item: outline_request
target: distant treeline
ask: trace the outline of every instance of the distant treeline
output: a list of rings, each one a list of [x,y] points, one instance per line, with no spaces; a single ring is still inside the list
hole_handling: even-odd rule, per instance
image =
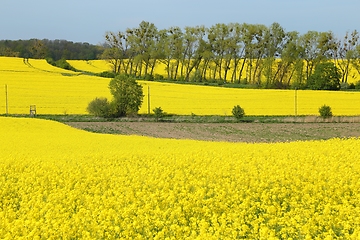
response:
[[[199,82],[238,83],[266,88],[314,88],[316,72],[325,74],[324,79],[336,76],[336,89],[353,87],[353,79],[360,83],[360,35],[358,31],[346,32],[344,36],[337,36],[331,31],[325,32],[309,31],[303,34],[295,31],[288,32],[277,22],[270,25],[240,23],[216,24],[210,27],[200,26],[180,28],[175,26],[167,29],[158,29],[153,23],[142,21],[137,28],[128,28],[124,31],[106,33],[103,45],[92,45],[88,43],[75,43],[64,40],[40,40],[36,39],[12,41],[6,40],[0,41],[0,56],[13,56],[25,58],[36,58],[47,59],[49,63],[69,69],[71,68],[64,60],[82,60],[105,59],[112,65],[112,76],[116,74],[125,74],[150,80],[163,78],[178,81]],[[165,71],[164,75],[155,74],[154,70],[161,64]]]
[[[123,73],[140,77],[155,76],[154,70],[159,63],[165,64],[167,79],[202,82],[213,81],[221,81],[242,82],[266,88],[309,88],[311,84],[311,77],[317,69],[321,70],[324,64],[328,62],[332,63],[330,70],[335,69],[343,88],[348,86],[348,78],[355,78],[360,72],[360,34],[355,30],[347,33],[342,37],[337,37],[333,32],[323,32],[309,31],[305,34],[301,34],[295,31],[287,32],[279,23],[274,23],[269,26],[243,23],[216,24],[208,28],[204,26],[186,27],[182,30],[179,26],[166,29],[159,29],[152,23],[143,21],[137,27],[118,32],[110,32],[106,33],[105,51],[101,58],[109,60],[115,73]]]
[[[63,40],[51,40],[45,39],[41,40],[37,39],[31,39],[29,40],[0,40],[0,56],[15,57],[27,58],[44,59],[52,59],[56,61],[61,59],[74,60],[90,60],[99,59],[104,50],[102,46],[85,43],[74,42]]]

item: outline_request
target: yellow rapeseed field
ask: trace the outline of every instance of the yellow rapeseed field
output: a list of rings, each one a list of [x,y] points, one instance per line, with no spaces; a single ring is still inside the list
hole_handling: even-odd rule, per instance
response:
[[[298,115],[318,115],[318,108],[325,104],[331,106],[334,115],[360,115],[360,92],[303,91],[297,91],[297,102],[295,106],[295,91],[291,90],[232,89],[220,87],[198,86],[142,81],[138,81],[143,85],[144,95],[144,101],[139,113],[148,113],[148,108],[150,104],[150,111],[156,107],[161,107],[165,112],[174,114],[219,115],[231,115],[231,110],[236,104],[244,108],[247,115],[294,115],[296,110]],[[57,68],[47,64],[45,60],[30,59],[26,62],[20,58],[12,58],[0,57],[0,88],[0,114],[6,113],[6,102],[5,85],[7,86],[8,98],[8,113],[13,114],[20,114],[29,113],[29,105],[36,105],[38,114],[86,114],[86,108],[89,102],[96,97],[104,97],[111,98],[110,92],[108,88],[109,79],[86,75]],[[90,65],[102,70],[101,64],[94,64]],[[79,65],[91,66],[84,62],[77,61]],[[150,90],[150,102],[148,96],[148,90]]]
[[[5,85],[7,85],[8,99],[8,110],[10,114],[20,114],[29,113],[29,109],[30,105],[36,105],[38,114],[82,114],[86,113],[86,107],[89,102],[98,95],[111,97],[108,88],[109,79],[102,78],[84,75],[52,66],[47,64],[45,60],[40,60],[30,59],[26,62],[20,58],[12,58],[0,57],[0,84],[1,88],[0,95],[0,113],[5,113],[6,107]]]
[[[106,61],[104,60],[67,60],[68,63],[75,68],[82,71],[96,73],[100,73],[106,71],[112,71],[111,65]]]
[[[299,115],[318,115],[318,108],[325,104],[331,106],[334,115],[360,115],[360,92],[345,92],[323,91],[299,90],[287,90],[253,89],[240,89],[204,86],[198,86],[152,82],[148,82],[142,81],[145,96],[143,105],[139,112],[146,113],[148,101],[148,86],[150,90],[150,108],[155,107],[161,107],[165,111],[171,113],[190,115],[192,113],[202,115],[232,115],[231,111],[234,105],[239,105],[244,108],[246,114],[251,115],[295,115],[295,106]],[[297,104],[295,104],[295,95]]]
[[[0,117],[0,239],[237,239],[360,239],[360,190],[359,139],[334,139],[326,141],[256,144],[160,139],[146,137],[113,135],[89,133],[47,120]]]

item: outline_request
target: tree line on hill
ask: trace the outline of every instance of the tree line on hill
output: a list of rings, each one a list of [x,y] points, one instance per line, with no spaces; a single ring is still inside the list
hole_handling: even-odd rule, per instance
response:
[[[325,88],[355,87],[348,84],[349,75],[352,71],[360,75],[360,49],[359,34],[356,30],[347,33],[341,38],[336,37],[331,31],[325,32],[309,31],[303,35],[295,31],[287,32],[279,23],[274,23],[269,26],[243,23],[216,24],[208,28],[203,26],[179,28],[158,29],[153,23],[142,21],[137,28],[129,28],[124,31],[106,33],[105,40],[106,47],[101,57],[110,61],[115,73],[126,74],[148,78],[164,78],[176,80],[205,82],[210,81],[244,83],[266,88],[319,88],[320,84],[314,82],[313,72],[326,69],[322,76],[326,82],[327,74],[335,71],[337,78],[335,86]],[[166,66],[166,76],[154,76],[154,69],[159,62]]]
[[[99,59],[104,50],[103,46],[94,45],[87,43],[83,43],[67,41],[65,40],[31,39],[29,40],[0,40],[0,56],[16,57],[25,58],[46,59],[50,59],[56,61],[63,59],[72,60],[90,60]]]
[[[80,59],[84,60],[105,59],[112,65],[113,71],[110,76],[117,74],[125,74],[150,80],[165,78],[171,80],[222,84],[227,81],[233,83],[248,84],[254,87],[273,88],[288,88],[335,89],[360,87],[360,81],[356,84],[348,84],[348,79],[356,77],[360,72],[360,48],[359,33],[355,30],[347,33],[340,38],[330,31],[326,32],[309,31],[305,34],[301,34],[295,31],[288,32],[279,24],[275,22],[269,26],[258,24],[237,23],[223,24],[219,23],[209,27],[200,26],[180,28],[175,26],[167,29],[159,29],[152,23],[142,21],[137,28],[129,28],[124,31],[106,33],[103,45],[93,45],[86,43],[75,43],[64,40],[33,39],[12,41],[8,40],[0,40],[0,56],[10,56],[26,58],[46,58],[50,64],[65,66],[71,68],[64,59]],[[161,63],[167,71],[165,76],[154,74],[154,69]],[[319,76],[323,79],[318,83]]]

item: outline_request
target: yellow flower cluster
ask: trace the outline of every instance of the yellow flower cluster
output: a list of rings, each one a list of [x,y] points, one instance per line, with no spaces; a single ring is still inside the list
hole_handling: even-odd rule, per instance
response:
[[[360,239],[360,170],[358,150],[360,146],[360,139],[336,139],[324,141],[260,144],[209,142],[186,140],[159,139],[137,136],[125,136],[89,133],[47,120],[10,118],[1,117],[0,122],[0,239],[68,239],[72,238],[95,239],[237,239]]]
[[[295,106],[295,91],[289,90],[241,89],[232,89],[219,87],[199,86],[143,81],[138,82],[143,85],[145,99],[139,113],[148,113],[148,109],[160,107],[167,113],[189,115],[193,114],[202,115],[231,115],[232,108],[236,105],[241,105],[247,115],[292,115],[296,113],[300,115],[318,115],[318,108],[325,104],[331,106],[334,115],[360,115],[360,92],[302,91],[297,91],[296,96],[297,103]],[[111,98],[110,92],[108,88],[109,79],[92,76],[83,75],[51,66],[44,60],[30,59],[26,62],[19,58],[0,57],[0,86],[7,85],[8,93],[8,112],[14,114],[20,114],[29,113],[29,105],[36,105],[38,114],[85,114],[88,103],[96,97],[104,97]],[[84,65],[90,70],[94,68],[102,70],[101,62],[93,61],[87,63],[83,61],[71,61],[77,67]],[[0,91],[0,113],[5,113],[6,107],[5,91]]]

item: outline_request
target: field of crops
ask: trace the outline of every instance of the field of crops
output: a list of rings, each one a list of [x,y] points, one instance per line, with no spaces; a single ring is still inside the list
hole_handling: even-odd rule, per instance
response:
[[[260,144],[209,142],[186,140],[155,139],[146,137],[97,134],[80,131],[58,123],[45,120],[0,117],[0,239],[66,239],[73,238],[96,239],[196,239],[240,239],[360,239],[360,169],[358,152],[360,139],[336,139],[324,141]]]
[[[335,139],[324,141],[256,144],[160,139],[146,137],[97,134],[74,129],[59,123],[37,119],[0,117],[0,239],[162,239],[336,239],[360,239],[360,167],[358,160],[359,139]],[[38,114],[83,114],[89,101],[96,97],[111,97],[107,86],[110,80],[56,68],[41,60],[0,57],[0,86],[6,87],[0,93],[0,113],[5,113],[7,101],[9,113],[29,113],[29,105],[36,105]],[[139,81],[143,86],[145,98],[140,113],[147,113],[147,108],[162,107],[167,113],[209,115],[230,115],[232,107],[238,104],[242,106],[248,115],[293,115],[295,111],[295,91],[277,90],[231,89],[216,87],[183,85],[143,81]],[[319,106],[326,104],[331,106],[335,115],[360,115],[360,92],[296,91],[297,115],[317,114]],[[73,61],[72,65],[79,69],[90,72],[102,72],[106,66],[97,62]]]
[[[51,66],[44,60],[29,59],[27,63],[20,58],[8,58],[0,57],[0,84],[1,88],[0,97],[0,113],[5,113],[6,98],[5,93],[4,86],[7,85],[8,102],[8,112],[11,114],[18,114],[29,113],[29,105],[36,105],[39,114],[77,114],[84,113],[88,102],[92,100],[96,95],[105,96],[110,95],[107,85],[110,80],[101,78],[83,75]]]
[[[334,115],[360,115],[360,92],[299,91],[296,94],[297,103],[295,106],[295,91],[291,90],[230,89],[219,87],[197,86],[143,81],[139,81],[143,86],[145,98],[139,113],[148,113],[148,108],[150,104],[150,110],[156,107],[160,107],[167,113],[191,115],[231,115],[231,110],[236,104],[243,107],[247,115],[295,115],[295,109],[299,115],[317,115],[319,107],[325,104],[331,106]],[[20,114],[29,113],[29,105],[36,105],[38,114],[85,114],[88,103],[96,97],[111,97],[108,87],[109,79],[86,75],[57,68],[47,64],[45,60],[30,59],[26,61],[20,58],[12,58],[0,57],[0,84],[1,88],[0,95],[0,113]],[[102,69],[106,67],[98,62],[73,61],[74,66],[87,71],[94,69]],[[148,96],[148,90],[150,90],[150,102]]]
[[[111,66],[107,61],[103,60],[86,60],[88,61],[82,60],[67,60],[68,63],[75,68],[82,71],[94,73],[100,73],[106,71],[110,71],[112,70]]]

